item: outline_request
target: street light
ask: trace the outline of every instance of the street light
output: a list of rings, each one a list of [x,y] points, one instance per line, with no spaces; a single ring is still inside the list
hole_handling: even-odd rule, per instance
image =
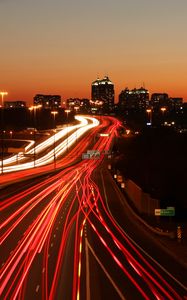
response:
[[[4,96],[8,95],[8,92],[0,92],[0,94],[2,98],[2,107],[4,107]]]
[[[56,145],[55,139],[56,129],[56,123],[55,118],[58,113],[58,111],[51,111],[51,115],[52,113],[54,120],[53,118],[54,122],[54,169],[56,169],[56,153],[55,149]]]
[[[1,104],[1,127],[2,131],[1,138],[1,160],[2,158],[1,165],[1,172],[3,175],[3,166],[4,150],[4,111],[3,113],[4,107],[4,96],[8,95],[8,92],[3,92],[1,91],[0,93],[2,101]]]
[[[162,112],[164,114],[166,110],[166,107],[161,107],[160,109]]]
[[[163,124],[164,126],[164,115],[167,109],[165,108],[167,107],[161,107],[160,109],[162,113]]]
[[[76,105],[74,108],[76,112],[76,115],[79,109],[78,105],[77,107]]]
[[[79,110],[79,106],[75,106],[74,108],[76,112],[76,115]],[[77,126],[76,128],[76,146],[77,144]]]
[[[68,119],[68,114],[72,111],[70,109],[66,109],[65,112],[66,114],[67,112],[67,121]]]
[[[153,109],[149,108],[147,110],[146,108],[147,115],[148,113],[149,121],[150,125],[152,125],[152,110]]]
[[[36,110],[42,107],[42,105],[34,105],[30,107],[29,106],[29,110],[32,112],[33,110],[34,124],[34,157],[33,155],[34,159],[34,168],[35,166],[36,153],[35,149],[36,145]]]
[[[72,111],[68,109],[66,109],[65,112],[67,115],[67,153],[68,151],[68,141],[69,137],[68,128],[68,114]]]

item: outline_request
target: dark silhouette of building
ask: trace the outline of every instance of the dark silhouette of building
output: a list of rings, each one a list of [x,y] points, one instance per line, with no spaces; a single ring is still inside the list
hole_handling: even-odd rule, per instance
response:
[[[149,100],[149,91],[146,89],[142,87],[138,89],[135,88],[131,90],[130,91],[127,87],[123,90],[121,92],[119,96],[119,104],[118,102],[119,107],[119,111],[124,112],[140,112],[145,111],[146,107],[148,106]]]
[[[174,97],[170,98],[170,102],[171,110],[177,113],[181,112],[183,109],[183,98],[172,98]]]
[[[114,105],[114,85],[111,81],[108,76],[106,76],[102,79],[99,79],[99,78],[93,82],[92,81],[91,89],[91,93],[92,101],[98,101],[101,103],[102,100],[102,105],[100,105],[100,112],[107,113],[109,113],[113,111]]]
[[[153,93],[151,97],[151,105],[154,111],[158,111],[159,110],[163,107],[164,107],[168,110],[166,111],[170,110],[170,99],[167,93]]]
[[[34,105],[41,105],[42,108],[47,109],[56,109],[60,107],[61,107],[61,96],[59,95],[48,95],[38,94],[34,97],[33,101],[34,99]]]
[[[26,103],[27,102],[23,101],[17,100],[19,101],[5,101],[4,103],[4,107],[7,108],[24,108],[26,107]]]
[[[88,99],[70,98],[66,100],[67,105],[68,109],[69,109],[78,113],[85,113],[89,114],[90,112],[90,100]]]

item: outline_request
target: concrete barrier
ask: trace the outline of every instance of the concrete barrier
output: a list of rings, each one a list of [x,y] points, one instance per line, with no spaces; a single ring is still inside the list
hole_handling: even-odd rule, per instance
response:
[[[135,183],[131,180],[130,179],[125,182],[126,184],[126,192],[133,203],[134,205],[140,213],[144,213],[150,215],[154,215],[154,213],[155,209],[160,208],[160,201],[157,199],[152,198],[148,193],[144,193],[142,189]]]

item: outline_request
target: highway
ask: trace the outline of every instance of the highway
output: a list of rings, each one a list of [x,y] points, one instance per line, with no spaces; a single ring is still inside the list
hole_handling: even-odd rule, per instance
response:
[[[47,299],[51,300],[62,299],[68,300],[117,299],[183,299],[187,294],[185,278],[185,269],[173,262],[183,276],[172,275],[164,259],[169,260],[151,235],[137,223],[119,190],[107,170],[107,159],[105,153],[110,150],[113,142],[117,135],[117,128],[121,125],[119,121],[111,117],[103,117],[101,125],[94,128],[71,149],[68,155],[58,161],[57,168],[54,173],[46,173],[41,177],[25,182],[25,187],[18,185],[13,192],[11,188],[1,192],[0,211],[0,299]],[[100,157],[92,157],[92,159],[78,160],[75,154],[84,152],[86,148],[90,149],[92,144],[92,150],[99,151]],[[101,129],[105,136],[98,135]]]
[[[106,119],[99,126],[99,121],[92,117],[79,116],[75,117],[81,121],[80,125],[68,126],[56,134],[55,135],[56,143],[54,148],[54,135],[45,141],[37,145],[35,150],[40,149],[40,158],[34,160],[30,157],[28,162],[22,162],[22,158],[24,155],[22,152],[20,159],[19,164],[13,160],[16,156],[11,157],[4,160],[4,164],[11,162],[11,166],[5,166],[3,169],[3,176],[1,172],[0,181],[0,188],[4,187],[7,183],[15,181],[17,182],[24,177],[32,177],[42,173],[47,172],[54,171],[54,169],[59,169],[65,167],[70,164],[76,161],[81,159],[82,154],[96,137],[98,131],[108,124]],[[27,152],[34,151],[34,147]],[[72,131],[74,132],[71,135],[68,133]],[[81,138],[81,144],[79,142]],[[58,139],[56,136],[58,134]],[[48,151],[46,150],[51,149]]]
[[[26,148],[24,153],[22,152],[3,160],[3,173],[7,173],[15,171],[23,170],[32,168],[37,167],[51,163],[54,159],[54,154],[56,159],[67,151],[69,147],[76,143],[76,140],[80,138],[86,132],[92,128],[99,125],[99,121],[93,117],[75,116],[75,119],[80,123],[77,125],[67,126],[56,133],[51,137],[39,144],[35,146],[35,141],[30,142]],[[29,162],[25,162],[26,157],[32,157]],[[44,152],[47,150],[51,148],[53,148],[46,153]],[[44,154],[37,158],[40,153]]]

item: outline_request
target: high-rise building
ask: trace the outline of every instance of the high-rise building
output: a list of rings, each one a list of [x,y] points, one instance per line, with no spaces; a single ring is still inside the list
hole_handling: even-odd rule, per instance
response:
[[[59,95],[49,95],[37,94],[34,98],[34,105],[41,105],[42,108],[47,109],[56,109],[60,107],[61,107],[61,96]]]
[[[127,111],[140,112],[145,110],[148,105],[149,99],[149,91],[146,89],[142,87],[138,89],[134,88],[135,89],[130,90],[127,88],[126,88],[123,90],[121,92],[119,96],[119,102],[118,107],[119,105],[119,110],[124,112]]]
[[[182,111],[183,107],[183,98],[172,98],[174,97],[170,98],[170,100],[171,110],[177,112],[178,114],[178,112]]]
[[[91,93],[92,101],[97,101],[101,102],[102,100],[102,107],[99,108],[102,109],[102,112],[106,112],[107,113],[112,112],[112,111],[114,107],[114,85],[111,81],[108,76],[106,76],[102,79],[99,79],[99,78],[93,82],[92,81],[91,89]]]
[[[170,100],[167,93],[153,93],[151,97],[151,105],[154,111],[160,110],[162,108],[160,107],[165,107],[168,111],[170,107]]]
[[[80,113],[88,113],[86,114],[90,113],[90,100],[88,99],[70,98],[66,100],[68,109],[72,110],[73,112],[73,110]]]

